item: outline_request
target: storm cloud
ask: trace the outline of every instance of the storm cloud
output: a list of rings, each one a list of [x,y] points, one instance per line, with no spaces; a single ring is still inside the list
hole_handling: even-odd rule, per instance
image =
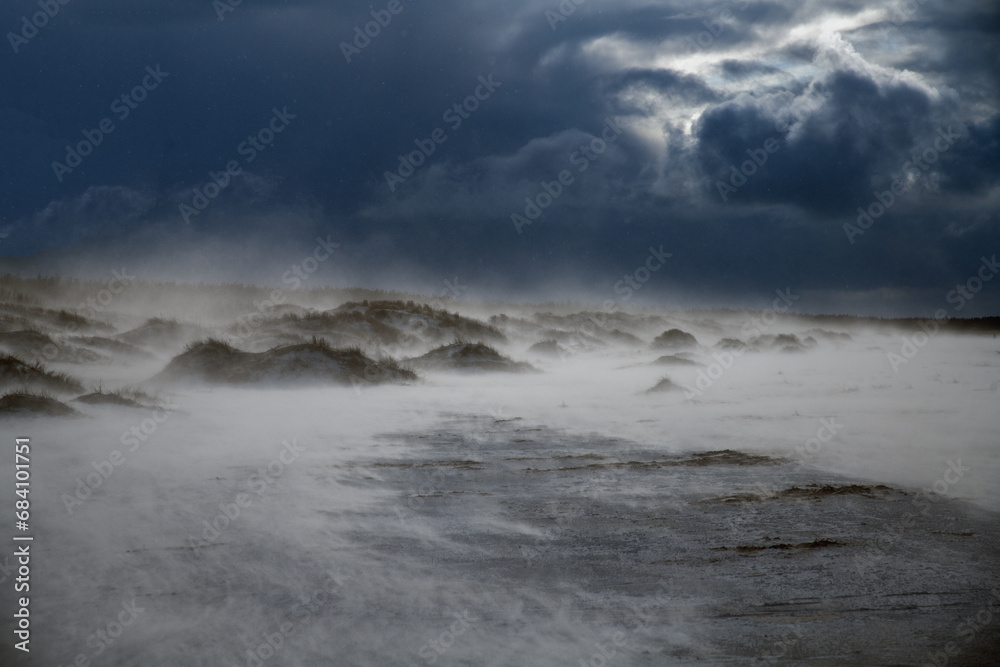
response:
[[[271,283],[289,261],[323,234],[342,243],[338,266],[316,280],[429,290],[456,275],[475,292],[537,297],[614,298],[611,286],[661,243],[673,254],[672,264],[638,295],[678,305],[750,305],[789,285],[813,297],[802,309],[924,313],[940,307],[946,293],[1000,247],[999,10],[994,2],[926,0],[870,2],[565,2],[322,3],[308,0],[144,2],[140,9],[116,0],[58,3],[15,1],[0,10],[4,41],[0,74],[1,253],[11,271],[95,271],[123,258],[161,278],[172,268],[220,279]],[[970,313],[995,312],[1000,296],[990,287],[970,307]],[[269,126],[277,111],[288,115],[280,132]],[[148,69],[169,73],[154,82]]]

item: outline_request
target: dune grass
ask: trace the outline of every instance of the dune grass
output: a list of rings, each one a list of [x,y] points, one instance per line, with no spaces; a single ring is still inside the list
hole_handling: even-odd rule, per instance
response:
[[[42,386],[48,390],[64,393],[77,393],[82,392],[84,388],[81,382],[69,374],[49,370],[38,359],[31,363],[25,362],[13,354],[0,353],[0,383],[13,384],[28,386],[35,384]]]
[[[22,413],[26,412],[50,416],[75,416],[81,413],[55,399],[52,395],[44,391],[34,391],[24,388],[18,388],[7,392],[0,396],[0,414]]]

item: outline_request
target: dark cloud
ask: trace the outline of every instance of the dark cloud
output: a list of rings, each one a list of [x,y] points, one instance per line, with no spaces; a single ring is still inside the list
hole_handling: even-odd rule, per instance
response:
[[[923,2],[903,15],[889,2],[645,2],[594,0],[578,5],[546,1],[421,3],[401,0],[402,11],[385,22],[387,2],[324,3],[317,0],[245,0],[221,17],[207,0],[131,2],[96,0],[66,4],[15,51],[8,36],[0,54],[0,230],[9,229],[0,253],[22,255],[74,248],[100,255],[100,240],[114,236],[164,255],[233,243],[292,253],[319,233],[336,234],[356,255],[349,276],[375,282],[397,276],[431,285],[437,272],[464,271],[463,278],[524,290],[566,285],[598,291],[651,243],[672,244],[678,270],[648,293],[716,295],[721,300],[798,283],[812,290],[925,290],[960,276],[977,248],[1000,245],[996,206],[1000,175],[997,63],[1000,59],[1000,8],[987,2]],[[947,127],[960,133],[873,227],[851,244],[843,229],[876,195],[906,176],[906,162],[928,150]],[[596,138],[610,119],[623,131],[520,235],[510,221]],[[177,209],[234,159],[242,170],[189,225]],[[51,165],[108,117],[116,126],[73,172],[58,180]],[[142,82],[147,66],[160,66],[171,74],[122,120],[111,105]],[[448,136],[399,187],[389,188],[385,177],[438,129]],[[274,108],[287,108],[296,118],[248,163],[239,146],[266,128]],[[717,187],[771,141],[778,147],[724,202]],[[454,128],[445,115],[474,95],[484,75],[501,84]],[[0,9],[0,31],[18,34],[38,3],[17,1]],[[200,264],[223,276],[227,260],[206,258]]]
[[[710,87],[699,77],[674,72],[667,69],[631,69],[608,76],[609,82],[606,88],[607,94],[617,96],[627,89],[636,87],[649,89],[667,98],[677,97],[692,102],[716,102],[721,101],[722,96]]]
[[[155,204],[155,197],[149,193],[135,191],[123,186],[93,186],[86,189],[81,195],[65,200],[52,201],[24,223],[24,228],[16,230],[19,235],[25,234],[46,237],[52,240],[52,247],[70,247],[89,236],[106,237],[120,235],[139,223]],[[102,221],[99,227],[94,226],[94,220]]]
[[[779,146],[767,166],[750,177],[734,199],[738,201],[793,204],[806,211],[827,214],[845,214],[855,209],[857,202],[870,198],[872,186],[889,186],[879,180],[881,175],[901,172],[910,155],[934,146],[938,130],[959,122],[947,101],[933,102],[926,91],[905,81],[878,82],[870,73],[838,69],[813,82],[800,96],[784,98],[785,107],[776,106],[774,100],[746,97],[714,107],[703,114],[698,125],[699,157],[713,186],[732,182],[734,169],[752,158],[769,139]],[[933,173],[944,171],[944,165],[954,162],[954,153],[932,167]],[[796,113],[796,104],[808,108]],[[959,125],[956,131],[965,134]]]
[[[764,63],[751,61],[744,61],[728,59],[721,62],[721,69],[727,76],[738,79],[761,74],[769,74],[780,73],[782,69]]]

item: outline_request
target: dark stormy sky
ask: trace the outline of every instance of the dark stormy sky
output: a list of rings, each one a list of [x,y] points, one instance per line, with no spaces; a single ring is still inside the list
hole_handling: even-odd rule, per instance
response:
[[[123,267],[155,278],[244,280],[278,285],[287,268],[311,252],[318,236],[341,245],[309,280],[435,291],[457,278],[467,296],[578,297],[687,305],[763,305],[777,289],[791,288],[800,309],[894,314],[947,308],[955,315],[994,314],[1000,310],[1000,281],[986,282],[959,313],[945,297],[1000,250],[1000,5],[993,0],[813,1],[558,0],[345,2],[244,0],[233,7],[224,0],[6,0],[0,13],[0,251],[9,267],[31,272],[108,274]],[[651,274],[639,269],[659,246],[672,257]],[[649,279],[628,295],[617,283],[626,275]]]

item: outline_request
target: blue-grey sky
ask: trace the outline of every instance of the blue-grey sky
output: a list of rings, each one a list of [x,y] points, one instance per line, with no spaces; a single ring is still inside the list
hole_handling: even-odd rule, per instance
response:
[[[804,1],[571,0],[453,1],[183,0],[7,0],[0,13],[0,235],[0,252],[12,266],[45,272],[103,271],[124,263],[157,277],[279,283],[283,270],[314,247],[318,235],[341,245],[314,281],[431,290],[456,277],[474,294],[626,299],[618,280],[635,272],[660,245],[672,257],[630,296],[686,305],[768,303],[778,287],[802,294],[802,309],[902,313],[952,309],[946,294],[1000,250],[1000,6],[994,0]],[[997,313],[1000,280],[985,285],[958,315]]]

